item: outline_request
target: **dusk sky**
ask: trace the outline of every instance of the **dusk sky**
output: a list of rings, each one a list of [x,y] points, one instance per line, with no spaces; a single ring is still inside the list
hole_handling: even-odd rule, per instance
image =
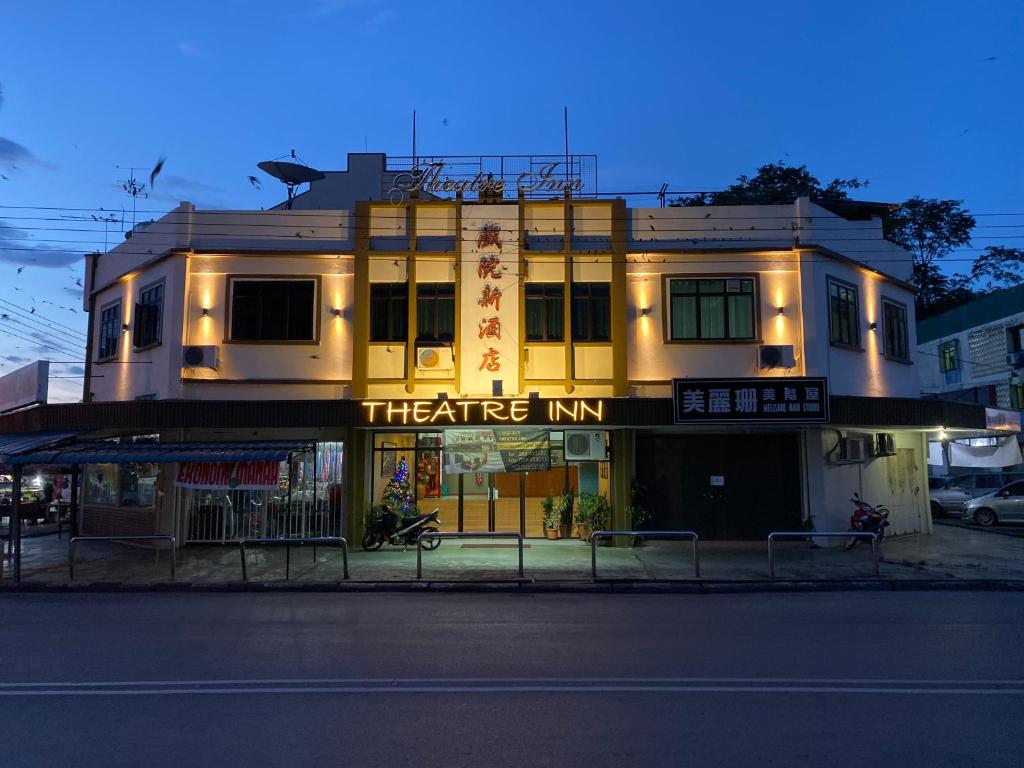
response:
[[[424,3],[377,0],[294,0],[290,2],[58,3],[5,3],[0,68],[0,304],[8,322],[0,327],[0,374],[40,357],[72,362],[84,355],[85,318],[81,302],[82,253],[105,245],[100,207],[120,213],[132,203],[119,187],[133,165],[144,182],[158,157],[168,158],[153,195],[139,203],[141,221],[188,199],[200,207],[257,208],[279,202],[284,191],[255,167],[294,148],[307,163],[325,170],[343,169],[347,152],[411,153],[411,112],[418,110],[420,154],[561,153],[563,146],[562,107],[569,109],[571,151],[598,155],[600,191],[717,190],[768,161],[804,164],[824,182],[836,176],[869,179],[863,199],[899,202],[913,195],[961,199],[973,213],[1017,215],[980,217],[974,245],[1024,245],[1024,31],[1019,2],[965,4],[950,2],[773,3],[605,2]],[[51,400],[79,400],[82,378],[53,378]],[[82,364],[54,365],[57,376],[78,376]],[[110,228],[109,245],[122,239],[120,220]],[[261,191],[249,184],[250,173],[263,178]]]

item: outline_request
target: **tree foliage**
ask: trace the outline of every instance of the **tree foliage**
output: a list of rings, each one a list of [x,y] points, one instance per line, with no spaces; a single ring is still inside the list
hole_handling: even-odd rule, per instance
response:
[[[845,179],[837,178],[823,186],[819,179],[812,175],[805,166],[788,166],[781,162],[762,165],[753,177],[742,175],[725,190],[677,198],[671,202],[671,206],[736,205],[748,204],[755,205],[788,204],[803,196],[825,200],[849,200],[848,191],[865,187],[868,183],[857,178]]]

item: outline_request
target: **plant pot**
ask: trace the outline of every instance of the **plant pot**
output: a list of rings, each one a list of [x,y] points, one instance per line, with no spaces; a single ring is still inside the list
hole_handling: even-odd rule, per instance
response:
[[[578,536],[581,541],[588,542],[590,539],[593,529],[589,524],[581,523],[577,523],[577,530]]]
[[[571,538],[572,532],[572,523],[562,523],[558,529],[560,534],[559,538]]]
[[[546,528],[545,530],[546,538],[549,540],[556,540],[560,538],[560,530],[557,528]]]
[[[645,539],[641,536],[634,536],[632,540],[632,547],[642,547],[646,546]]]

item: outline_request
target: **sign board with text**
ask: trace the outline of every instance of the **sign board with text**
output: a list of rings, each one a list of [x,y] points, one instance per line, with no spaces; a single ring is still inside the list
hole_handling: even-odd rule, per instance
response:
[[[445,473],[546,471],[550,469],[550,433],[547,429],[525,428],[500,428],[496,429],[447,429],[443,430]]]
[[[827,380],[822,377],[757,377],[728,379],[673,379],[673,415],[675,424],[708,423],[825,423],[829,422]]]

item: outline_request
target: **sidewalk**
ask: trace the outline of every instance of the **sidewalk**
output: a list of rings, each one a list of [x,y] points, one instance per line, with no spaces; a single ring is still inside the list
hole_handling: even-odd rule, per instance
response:
[[[881,581],[920,582],[991,582],[1024,581],[1024,540],[963,528],[937,527],[934,534],[887,539],[881,547]],[[508,582],[518,580],[516,545],[501,540],[485,547],[476,539],[468,548],[459,540],[445,540],[437,550],[423,552],[423,581],[435,583],[454,581]],[[869,545],[860,544],[848,553],[840,547],[818,548],[803,540],[776,544],[776,581],[829,583],[876,580]],[[168,554],[125,545],[105,543],[82,543],[78,549],[74,584],[148,584],[170,582]],[[598,547],[598,580],[643,582],[695,580],[690,542],[649,542],[643,547]],[[530,540],[524,550],[524,579],[537,583],[591,583],[591,547],[577,540]],[[701,582],[765,582],[769,578],[766,542],[712,542],[700,543]],[[209,584],[242,582],[238,545],[216,546],[206,545],[182,547],[178,554],[175,582]],[[356,547],[349,551],[351,583],[416,582],[416,551],[391,546],[370,554]],[[27,586],[68,585],[67,538],[44,536],[23,540],[22,577]],[[290,581],[300,583],[329,583],[342,581],[341,552],[336,548],[318,547],[315,561],[312,548],[296,546],[290,551]],[[250,549],[247,566],[249,582],[258,583],[284,581],[286,553],[283,547]],[[0,584],[10,585],[10,565],[7,561]]]

